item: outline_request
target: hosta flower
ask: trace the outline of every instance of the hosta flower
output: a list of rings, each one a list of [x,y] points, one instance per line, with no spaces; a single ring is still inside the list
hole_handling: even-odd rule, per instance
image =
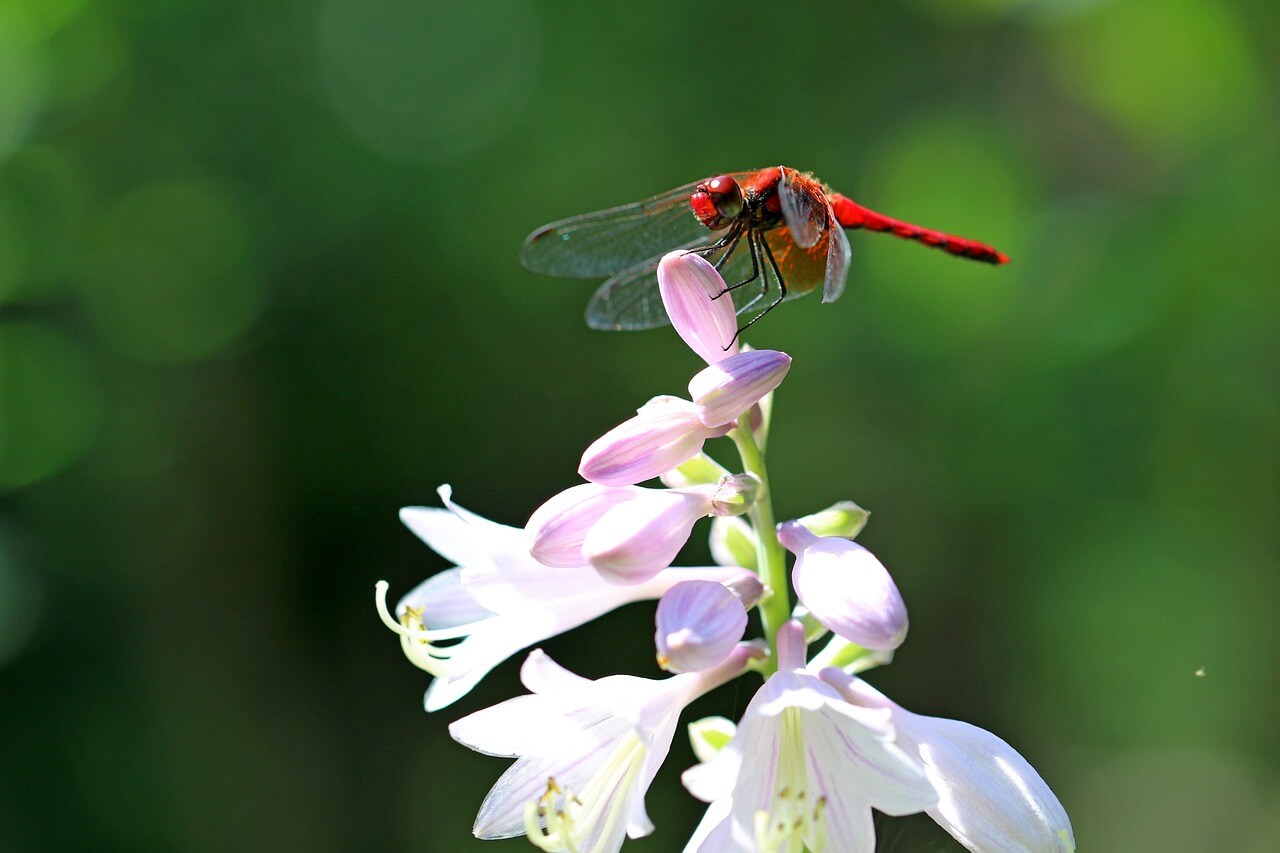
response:
[[[787,354],[772,350],[748,350],[728,357],[703,369],[691,379],[688,388],[691,398],[697,407],[700,420],[707,426],[717,426],[735,421],[780,384],[789,370],[791,359]]]
[[[661,298],[673,326],[682,339],[701,357],[710,364],[715,364],[737,352],[737,321],[732,297],[727,294],[724,281],[712,265],[699,255],[678,251],[665,255],[658,264],[657,273]]]
[[[748,510],[759,489],[759,481],[749,475],[731,475],[714,484],[669,490],[643,489],[634,497],[609,509],[594,523],[583,541],[582,550],[585,560],[606,578],[616,583],[629,584],[646,580],[670,564],[687,541],[698,519],[716,515],[739,515]]]
[[[377,583],[377,607],[385,624],[400,635],[402,649],[412,663],[435,677],[424,698],[427,711],[440,710],[465,695],[492,669],[518,651],[590,621],[628,602],[659,598],[667,589],[683,580],[739,581],[753,576],[742,569],[719,567],[666,569],[638,585],[621,586],[605,582],[593,568],[549,569],[530,557],[524,531],[484,519],[455,505],[447,485],[439,490],[447,509],[407,508],[401,511],[402,521],[429,546],[457,565],[421,583],[398,602],[392,615],[386,604],[387,583]]]
[[[610,509],[640,494],[644,490],[633,486],[617,488],[588,483],[572,487],[551,498],[534,511],[526,526],[530,554],[543,565],[562,568],[571,568],[590,565],[581,548],[586,536],[594,524]]]
[[[839,692],[806,670],[803,627],[793,620],[780,627],[777,638],[778,669],[751,700],[732,740],[714,758],[685,772],[683,780],[692,794],[712,804],[689,849],[717,853],[724,851],[837,851],[851,853],[874,850],[873,808],[890,815],[908,815],[932,807],[938,798],[918,759],[895,745],[890,711],[851,705]]]
[[[481,806],[473,832],[484,840],[526,834],[534,845],[545,851],[618,851],[625,837],[647,836],[653,829],[643,799],[670,747],[681,710],[691,701],[741,673],[750,658],[761,653],[744,643],[717,668],[658,680],[619,675],[592,681],[567,672],[538,650],[530,654],[520,674],[530,693],[472,714],[449,726],[454,739],[478,752],[517,759],[495,784]]]
[[[896,734],[896,744],[922,761],[928,777],[938,793],[938,803],[928,809],[929,815],[969,850],[996,853],[1035,851],[1069,853],[1075,849],[1074,836],[1067,814],[1051,790],[1030,764],[1005,741],[985,730],[960,721],[914,714],[900,707],[862,680],[836,669],[824,669],[820,675],[854,706],[888,711]]]
[[[675,585],[661,597],[655,613],[655,642],[659,667],[672,672],[688,672],[710,668],[724,660],[744,635],[747,625],[747,613],[763,594],[763,586],[757,577],[727,585],[710,581],[687,581]]]
[[[778,531],[779,542],[797,556],[791,579],[799,600],[824,626],[840,636],[865,648],[885,650],[897,648],[905,638],[908,626],[906,607],[892,578],[882,564],[865,547],[838,537],[818,537],[796,521],[780,524]]]
[[[655,398],[639,409],[637,415],[610,430],[590,445],[582,455],[578,473],[585,479],[605,486],[628,486],[651,479],[687,461],[699,453],[708,438],[723,436],[732,425],[724,424],[708,427],[701,419],[701,407],[692,402],[674,397],[665,396]]]

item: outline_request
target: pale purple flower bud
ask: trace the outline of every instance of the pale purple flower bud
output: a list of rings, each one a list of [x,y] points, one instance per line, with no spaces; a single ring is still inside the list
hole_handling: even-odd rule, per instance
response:
[[[699,417],[699,408],[693,403],[675,398],[662,398],[643,407],[636,416],[614,428],[591,444],[582,456],[579,472],[584,479],[607,486],[633,485],[655,477],[685,462],[700,452],[706,439],[724,435],[729,427],[707,427]]]
[[[675,585],[662,596],[657,607],[655,641],[659,666],[668,671],[679,673],[708,669],[723,661],[742,638],[747,627],[747,613],[742,600],[724,585],[711,581],[687,581]]]
[[[842,538],[816,536],[798,522],[790,521],[779,526],[778,537],[782,545],[797,555],[792,581],[800,601],[820,622],[836,634],[865,648],[885,650],[897,648],[905,639],[908,623],[905,605],[897,588],[885,567],[866,548]]]
[[[646,580],[671,564],[687,540],[696,521],[712,513],[712,499],[717,486],[705,486],[684,490],[640,490],[636,497],[609,510],[593,525],[584,542],[583,552],[588,561],[606,580],[621,584],[634,584]]]
[[[689,382],[689,395],[699,407],[698,415],[707,426],[717,426],[735,421],[781,383],[791,366],[791,356],[777,350],[763,349],[738,353],[702,369]]]
[[[737,321],[732,296],[727,293],[725,282],[712,265],[700,256],[682,251],[675,251],[664,256],[658,265],[657,274],[662,301],[674,328],[683,340],[701,357],[710,364],[714,364],[737,352]]]
[[[633,498],[639,491],[633,487],[616,488],[587,483],[565,490],[548,500],[533,513],[525,527],[530,554],[542,565],[560,568],[575,568],[590,565],[582,552],[583,543],[590,528],[605,512],[622,502]]]

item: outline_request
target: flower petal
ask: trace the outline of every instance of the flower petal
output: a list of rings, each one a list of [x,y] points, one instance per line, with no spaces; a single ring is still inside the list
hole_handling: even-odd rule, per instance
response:
[[[557,663],[541,649],[533,649],[521,666],[520,677],[525,687],[535,694],[544,693],[569,692],[584,688],[591,684],[591,680],[573,673]]]
[[[692,378],[688,387],[691,398],[699,408],[699,418],[706,426],[715,426],[735,421],[782,382],[791,364],[791,358],[786,353],[770,350],[752,350],[738,353],[705,368]]]
[[[707,427],[699,418],[699,408],[688,401],[677,400],[642,409],[638,414],[610,430],[584,450],[578,471],[585,480],[608,486],[629,486],[651,479],[685,462],[700,452],[707,438],[723,435],[727,427]]]
[[[563,568],[583,567],[589,565],[582,553],[582,544],[591,526],[609,509],[635,496],[635,488],[615,488],[588,483],[569,488],[551,498],[535,510],[526,525],[529,553],[540,563],[547,566]]]
[[[710,494],[701,491],[713,487],[701,487],[691,491],[650,490],[606,512],[591,529],[584,542],[583,551],[593,567],[607,580],[621,584],[634,584],[648,579],[670,565],[687,540],[697,520],[710,514]]]
[[[709,364],[713,364],[737,352],[737,321],[732,297],[728,296],[724,280],[710,263],[698,255],[677,250],[664,256],[659,263],[657,273],[661,297],[673,326],[684,342]]]
[[[860,545],[838,537],[816,538],[795,521],[780,525],[780,540],[789,549],[801,542],[792,576],[793,585],[801,602],[823,625],[842,637],[866,648],[883,650],[897,648],[905,638],[909,624],[905,604],[890,574],[871,552]]]
[[[400,599],[394,611],[398,618],[409,608],[420,609],[423,626],[431,631],[469,624],[491,617],[492,613],[474,600],[467,591],[461,580],[461,568],[452,568],[436,574],[416,586]]]
[[[915,746],[941,799],[928,813],[945,829],[970,850],[1014,852],[1026,850],[1071,852],[1074,848],[1074,838],[1066,810],[1032,766],[1006,742],[990,732],[961,721],[915,715],[900,709],[894,717],[902,744]]]
[[[683,853],[720,853],[737,849],[732,844],[732,826],[729,819],[731,813],[732,799],[725,798],[711,802],[694,832],[686,844]]]
[[[677,585],[664,594],[656,608],[655,619],[656,624],[655,641],[660,666],[668,671],[679,672],[702,670],[716,665],[725,659],[745,633],[747,625],[747,613],[742,600],[724,585],[708,581],[690,581]]]

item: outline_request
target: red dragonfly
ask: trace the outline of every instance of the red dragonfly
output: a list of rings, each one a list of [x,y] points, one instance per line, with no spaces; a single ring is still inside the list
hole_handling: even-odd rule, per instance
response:
[[[738,313],[759,310],[742,328],[746,328],[783,301],[821,289],[824,303],[836,300],[845,288],[851,251],[843,229],[864,228],[916,241],[954,255],[993,264],[1007,263],[1007,256],[986,244],[903,222],[877,213],[828,188],[813,176],[782,165],[758,170],[725,174],[688,184],[643,201],[556,221],[531,232],[521,248],[521,264],[534,273],[571,278],[606,278],[587,307],[587,324],[595,329],[630,330],[665,326],[668,320],[660,298],[655,272],[659,258],[670,250],[685,249],[706,256],[724,276]]]

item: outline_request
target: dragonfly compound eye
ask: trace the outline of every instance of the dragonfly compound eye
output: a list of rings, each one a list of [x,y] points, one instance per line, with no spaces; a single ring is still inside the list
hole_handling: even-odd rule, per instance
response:
[[[743,204],[743,198],[741,190],[736,180],[728,175],[722,175],[714,178],[706,184],[706,190],[719,214],[726,219],[733,219],[738,217],[741,212]]]

